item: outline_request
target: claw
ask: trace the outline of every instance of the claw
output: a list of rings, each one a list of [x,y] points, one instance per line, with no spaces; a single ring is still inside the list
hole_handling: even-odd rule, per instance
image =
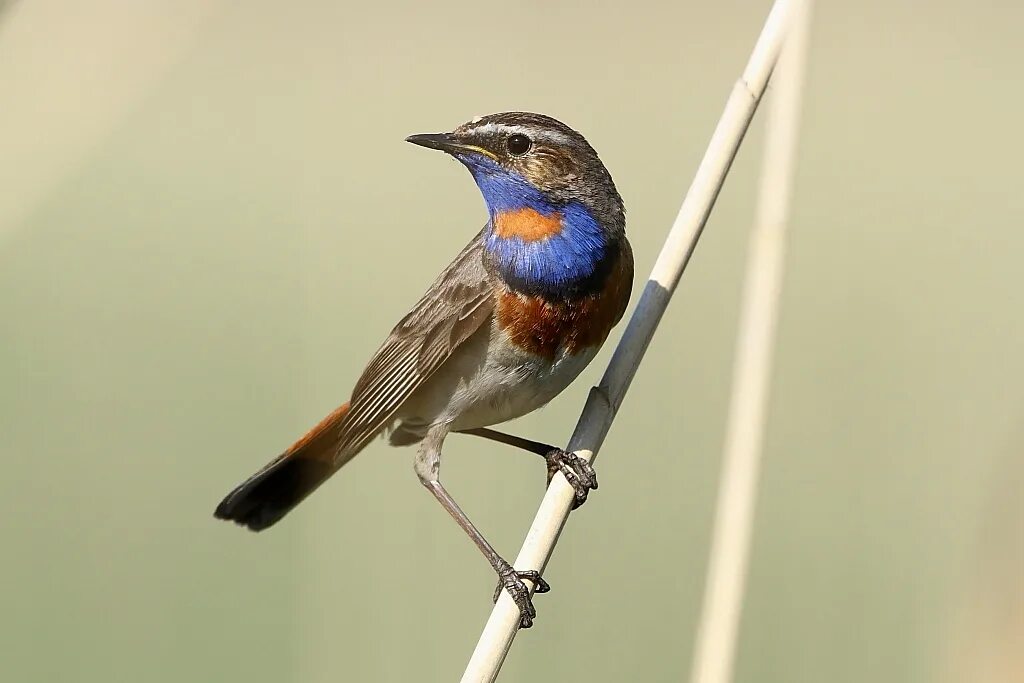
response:
[[[575,498],[573,509],[580,507],[587,499],[590,490],[596,490],[598,486],[596,472],[590,463],[573,452],[568,452],[561,449],[554,449],[545,456],[548,464],[548,481],[549,485],[555,473],[560,471],[575,490]]]
[[[537,613],[533,605],[530,592],[523,580],[530,580],[534,585],[534,593],[545,593],[550,591],[550,585],[540,577],[540,572],[533,570],[516,571],[506,562],[498,571],[498,584],[493,596],[493,601],[496,602],[502,590],[506,590],[520,609],[520,627],[524,629],[530,628]]]

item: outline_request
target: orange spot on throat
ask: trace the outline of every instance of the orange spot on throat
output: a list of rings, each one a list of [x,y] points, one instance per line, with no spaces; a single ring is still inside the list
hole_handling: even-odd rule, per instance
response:
[[[504,211],[496,214],[493,220],[493,233],[500,238],[517,237],[527,242],[540,241],[558,234],[562,231],[562,215],[558,211],[546,216],[532,208],[527,207],[519,209]]]

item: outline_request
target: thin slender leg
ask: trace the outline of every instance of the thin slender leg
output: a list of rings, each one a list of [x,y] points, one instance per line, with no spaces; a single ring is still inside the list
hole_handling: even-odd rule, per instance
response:
[[[449,429],[445,424],[430,429],[416,457],[415,468],[421,482],[434,496],[477,546],[498,575],[498,585],[493,598],[496,602],[502,588],[507,590],[520,609],[521,617],[520,628],[530,628],[536,615],[536,610],[533,605],[530,591],[523,579],[532,581],[536,593],[546,593],[551,589],[536,570],[517,571],[501,557],[470,520],[439,481],[440,446]]]
[[[555,473],[561,471],[575,491],[574,510],[586,502],[589,492],[598,488],[596,473],[590,463],[575,454],[550,445],[486,428],[476,428],[457,432],[488,439],[518,448],[544,457],[547,463],[547,480],[549,485]]]

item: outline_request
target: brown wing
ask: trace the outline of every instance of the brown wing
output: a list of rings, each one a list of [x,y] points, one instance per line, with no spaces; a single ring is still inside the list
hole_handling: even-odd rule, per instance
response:
[[[337,446],[335,466],[339,466],[352,457],[390,421],[406,399],[445,362],[452,352],[490,318],[494,308],[494,288],[483,266],[482,255],[482,241],[478,235],[442,273],[411,311],[398,324],[371,360],[354,388],[350,401],[350,408],[336,428],[340,438]]]
[[[453,351],[489,319],[494,308],[494,291],[481,261],[482,241],[478,235],[459,255],[434,283],[413,309],[395,328],[371,361],[356,385],[350,401],[333,412],[286,451],[237,487],[222,500],[215,512],[215,517],[234,521],[256,531],[267,528],[278,521],[350,459],[391,420],[406,398],[441,366]]]

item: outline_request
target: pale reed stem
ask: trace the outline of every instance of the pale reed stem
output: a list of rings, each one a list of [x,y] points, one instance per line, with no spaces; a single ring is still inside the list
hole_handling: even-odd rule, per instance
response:
[[[598,386],[592,389],[568,446],[582,457],[592,460],[600,447],[684,269],[690,258],[733,160],[756,109],[778,57],[794,3],[790,0],[776,0],[741,78],[734,86],[709,145],[629,323]],[[570,511],[575,492],[562,475],[557,474],[545,495],[514,565],[518,569],[544,570]],[[490,615],[462,678],[463,683],[491,682],[495,680],[519,626],[519,610],[507,593],[503,592]]]
[[[797,0],[793,9],[792,25],[775,73],[766,124],[766,135],[757,212],[751,235],[733,375],[733,382],[721,477],[702,612],[697,633],[691,683],[728,683],[732,678],[738,630],[741,616],[767,409],[780,293],[783,276],[786,236],[799,127],[810,8],[810,0]]]

